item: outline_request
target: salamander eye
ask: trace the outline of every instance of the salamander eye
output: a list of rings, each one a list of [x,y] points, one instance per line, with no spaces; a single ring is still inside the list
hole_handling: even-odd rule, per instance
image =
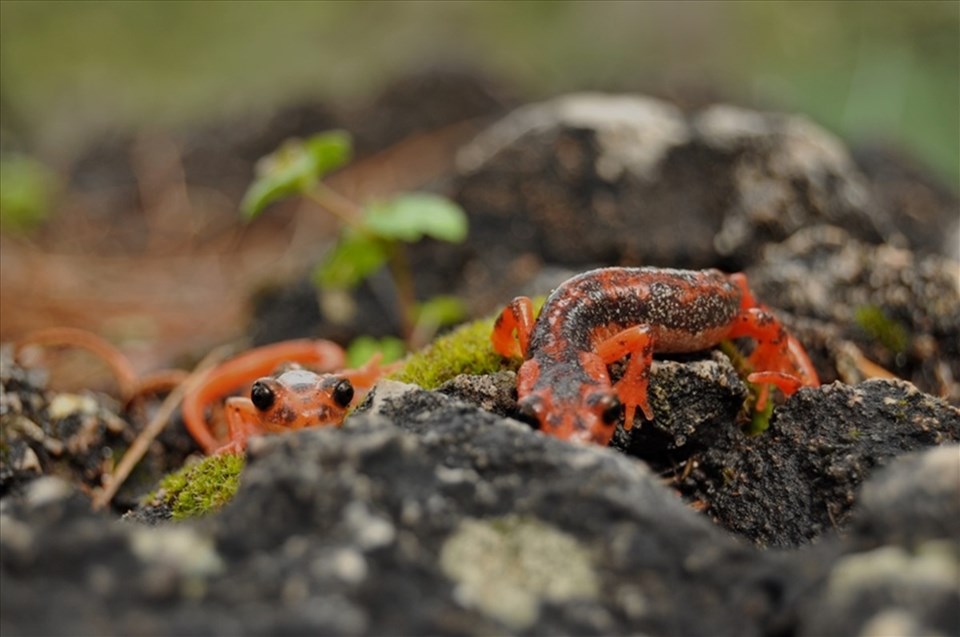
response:
[[[332,393],[333,400],[341,407],[348,407],[354,396],[354,389],[352,385],[348,380],[345,379],[338,382],[335,386]]]
[[[603,411],[601,413],[601,419],[607,424],[613,424],[619,419],[622,409],[621,403],[615,395],[611,395],[606,397],[601,401],[600,405]]]
[[[251,388],[251,400],[256,408],[260,411],[266,411],[275,403],[276,396],[273,390],[266,384],[260,381],[256,381]]]

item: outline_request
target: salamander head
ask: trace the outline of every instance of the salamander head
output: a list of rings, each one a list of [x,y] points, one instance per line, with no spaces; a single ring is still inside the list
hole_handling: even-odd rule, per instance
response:
[[[251,389],[250,399],[258,414],[262,426],[267,430],[284,429],[297,429],[305,427],[341,423],[353,397],[354,389],[349,380],[333,374],[316,374],[307,370],[295,369],[283,373],[276,378],[270,377],[261,378],[254,383]]]
[[[616,425],[622,413],[622,407],[615,393],[608,387],[604,388],[593,385],[584,385],[579,394],[568,398],[560,398],[554,395],[550,388],[535,390],[520,400],[518,405],[521,417],[549,435],[582,443],[594,443],[606,446],[613,437]]]

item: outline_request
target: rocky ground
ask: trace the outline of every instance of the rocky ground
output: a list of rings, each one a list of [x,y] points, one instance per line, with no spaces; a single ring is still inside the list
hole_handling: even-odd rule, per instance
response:
[[[576,445],[544,436],[517,420],[514,372],[454,376],[432,390],[384,380],[342,427],[254,440],[233,501],[199,520],[170,521],[170,508],[141,507],[120,521],[116,517],[191,451],[176,425],[153,448],[151,467],[109,513],[91,513],[87,492],[131,437],[120,408],[87,396],[68,403],[44,387],[42,377],[1,356],[0,631],[5,634],[600,634],[817,636],[824,635],[951,635],[960,627],[960,275],[956,194],[876,153],[852,156],[840,141],[803,118],[717,105],[692,113],[646,97],[573,95],[512,110],[460,150],[457,171],[436,186],[458,199],[471,217],[471,237],[464,247],[424,243],[414,261],[420,272],[443,263],[442,274],[423,278],[421,295],[455,292],[486,313],[516,294],[544,292],[570,274],[602,263],[745,269],[757,296],[774,309],[808,349],[824,383],[780,402],[763,433],[747,434],[746,388],[730,359],[718,351],[657,359],[650,389],[656,421],[617,434],[610,448]],[[333,327],[314,305],[299,329],[321,334]],[[270,313],[304,306],[295,287],[270,302]],[[267,313],[250,329],[269,340]]]

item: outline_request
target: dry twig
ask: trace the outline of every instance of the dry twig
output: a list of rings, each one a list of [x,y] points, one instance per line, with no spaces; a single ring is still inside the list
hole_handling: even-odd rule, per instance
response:
[[[223,346],[210,352],[197,366],[165,399],[156,413],[133,442],[112,473],[105,477],[105,485],[94,494],[92,505],[94,510],[99,510],[109,503],[137,464],[146,453],[150,445],[162,431],[186,394],[197,387],[206,378],[207,374],[212,368],[226,357],[230,350],[229,346]]]

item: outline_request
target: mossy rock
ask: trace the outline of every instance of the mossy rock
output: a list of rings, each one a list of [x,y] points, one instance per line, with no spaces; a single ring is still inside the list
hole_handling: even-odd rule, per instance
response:
[[[410,355],[401,369],[392,375],[393,380],[415,384],[426,389],[435,389],[445,382],[461,374],[490,374],[509,366],[509,362],[493,350],[490,340],[494,319],[490,317],[468,323],[436,339],[429,345],[420,351]]]
[[[219,509],[232,499],[238,486],[240,474],[245,465],[245,457],[237,454],[221,454],[208,457],[195,464],[191,464],[163,478],[157,491],[146,497],[145,502],[154,505],[165,505],[171,508],[173,519],[185,519],[200,516]]]
[[[496,316],[491,316],[462,325],[449,333],[437,338],[425,348],[409,356],[400,370],[391,375],[392,379],[417,385],[426,389],[434,389],[461,374],[477,375],[494,373],[505,369],[518,370],[521,361],[517,359],[506,359],[492,349],[491,337]],[[542,296],[533,299],[535,314],[539,312],[546,298]]]

